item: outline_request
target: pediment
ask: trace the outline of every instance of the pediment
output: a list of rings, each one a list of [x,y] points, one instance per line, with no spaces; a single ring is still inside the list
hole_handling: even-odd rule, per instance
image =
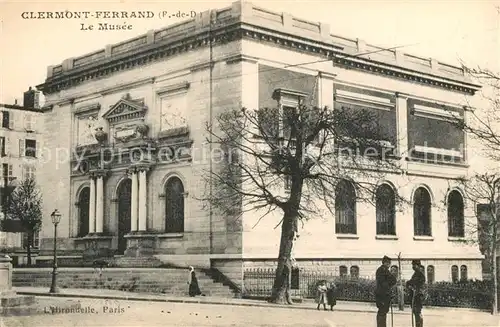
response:
[[[103,118],[111,123],[115,123],[123,121],[133,120],[142,118],[146,115],[147,108],[144,103],[144,99],[131,99],[129,95],[127,95],[111,106],[107,112],[103,114]]]

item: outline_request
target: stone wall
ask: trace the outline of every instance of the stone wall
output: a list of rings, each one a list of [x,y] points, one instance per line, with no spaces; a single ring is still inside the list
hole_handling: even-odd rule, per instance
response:
[[[348,275],[352,266],[358,266],[360,278],[374,279],[376,270],[381,264],[381,260],[367,259],[303,259],[297,258],[297,267],[302,271],[310,273],[326,274],[333,276],[340,276],[340,266],[346,266]],[[468,279],[482,279],[481,270],[481,260],[448,260],[422,259],[421,262],[426,269],[430,265],[434,267],[435,282],[444,281],[451,281],[451,266],[456,265],[460,268],[461,265],[466,265],[467,269]],[[260,268],[265,269],[276,268],[276,260],[245,260],[243,270],[246,271]],[[411,259],[401,259],[401,271],[403,279],[407,280],[412,277],[413,272],[411,264]],[[398,265],[397,258],[392,258],[392,265]]]

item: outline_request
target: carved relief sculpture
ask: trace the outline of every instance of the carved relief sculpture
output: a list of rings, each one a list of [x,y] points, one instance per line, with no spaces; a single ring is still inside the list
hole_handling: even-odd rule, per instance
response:
[[[136,128],[136,132],[140,135],[137,136],[140,137],[144,139],[148,138],[149,127],[146,123],[142,122],[143,123],[138,124]]]
[[[103,131],[103,127],[99,127],[94,130],[96,131],[94,135],[95,139],[99,142],[98,143],[102,145],[107,139],[107,133]]]

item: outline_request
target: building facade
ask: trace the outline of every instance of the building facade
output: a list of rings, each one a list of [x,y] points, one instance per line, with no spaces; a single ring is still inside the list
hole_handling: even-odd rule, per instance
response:
[[[37,171],[40,172],[41,137],[43,130],[43,125],[42,113],[40,109],[40,91],[35,90],[31,88],[24,93],[23,105],[13,104],[0,104],[0,108],[2,117],[2,125],[0,131],[0,146],[2,171],[1,186],[2,194],[0,212],[0,219],[5,223],[5,218],[4,203],[6,203],[6,197],[16,184],[25,179],[30,178],[37,179]],[[1,247],[7,249],[10,255],[14,257],[14,263],[23,263],[25,260],[27,236],[25,232],[20,232],[18,226],[4,223],[1,233]],[[33,246],[36,250],[39,246],[39,233],[36,233]]]
[[[404,173],[388,176],[378,182],[377,207],[358,202],[352,184],[346,181],[338,191],[342,196],[335,214],[307,222],[293,251],[300,267],[307,270],[326,270],[340,274],[373,275],[383,255],[403,257],[402,275],[411,275],[410,259],[420,258],[432,280],[450,280],[454,266],[461,267],[463,278],[481,278],[481,256],[478,248],[464,243],[473,213],[455,179],[467,174],[467,136],[450,124],[450,119],[466,119],[467,111],[463,104],[480,88],[467,80],[462,69],[439,62],[369,45],[360,40],[331,35],[328,25],[305,21],[283,13],[274,13],[245,2],[235,2],[231,7],[203,12],[194,19],[158,30],[49,67],[45,82],[37,87],[47,96],[44,111],[46,133],[43,142],[52,152],[44,161],[43,194],[54,195],[45,198],[45,218],[56,208],[64,215],[58,229],[60,252],[66,255],[82,255],[89,252],[103,255],[154,256],[165,262],[210,266],[219,270],[237,283],[241,283],[245,269],[274,266],[279,243],[279,229],[273,229],[281,217],[270,215],[254,227],[260,216],[258,212],[246,212],[239,218],[223,216],[201,202],[207,188],[204,174],[214,168],[207,155],[212,149],[206,143],[206,127],[220,113],[237,107],[254,108],[281,105],[295,106],[301,96],[312,98],[319,106],[365,108],[377,113],[380,125],[387,133],[386,146],[395,149]],[[48,221],[42,225],[42,250],[51,248],[53,228]],[[396,192],[410,201],[411,205],[395,210],[391,200]]]

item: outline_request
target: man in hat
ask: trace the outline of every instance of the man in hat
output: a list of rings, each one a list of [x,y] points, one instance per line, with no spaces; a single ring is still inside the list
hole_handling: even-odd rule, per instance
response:
[[[377,316],[377,327],[386,327],[387,321],[387,314],[390,308],[391,302],[391,288],[395,285],[397,281],[395,276],[390,272],[389,268],[391,264],[391,259],[385,255],[382,260],[382,265],[377,269],[376,274],[376,285],[375,296],[376,304],[378,309]]]
[[[415,323],[416,327],[423,327],[423,320],[422,311],[423,303],[425,295],[425,284],[426,280],[425,277],[420,260],[412,260],[412,267],[414,272],[410,280],[405,284],[410,291],[410,295],[412,299],[412,312],[415,318]]]

